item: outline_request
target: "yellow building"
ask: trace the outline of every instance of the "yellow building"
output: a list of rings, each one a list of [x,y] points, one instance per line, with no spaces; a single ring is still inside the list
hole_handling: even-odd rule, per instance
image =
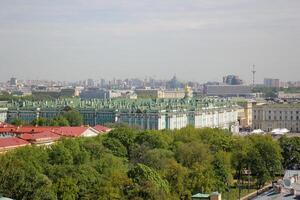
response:
[[[238,117],[239,123],[241,128],[248,128],[252,127],[252,114],[253,102],[248,101],[246,102],[240,102],[237,104],[241,107],[238,111]]]

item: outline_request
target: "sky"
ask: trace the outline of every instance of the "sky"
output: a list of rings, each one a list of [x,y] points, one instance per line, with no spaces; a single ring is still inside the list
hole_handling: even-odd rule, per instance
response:
[[[0,80],[5,81],[14,76],[20,79],[39,79],[72,81],[90,78],[96,79],[105,78],[140,78],[151,77],[159,79],[170,79],[174,74],[181,80],[188,80],[201,82],[212,81],[220,81],[225,74],[236,74],[250,83],[252,79],[252,64],[256,65],[256,83],[261,82],[264,77],[295,81],[300,81],[300,0],[25,0],[0,0]]]

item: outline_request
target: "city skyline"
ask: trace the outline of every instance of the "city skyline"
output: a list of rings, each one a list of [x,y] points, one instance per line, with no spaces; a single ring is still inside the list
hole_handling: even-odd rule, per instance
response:
[[[20,79],[39,79],[72,81],[76,80],[105,78],[106,79],[132,77],[142,78],[151,77],[158,79],[170,79],[175,73],[180,80],[203,82],[219,80],[226,74],[236,74],[248,83],[252,82],[252,65],[256,64],[256,82],[261,83],[264,78],[278,78],[284,81],[298,81],[298,74],[300,70],[300,29],[299,25],[300,17],[300,2],[296,0],[264,0],[257,2],[246,0],[237,0],[219,1],[215,0],[183,1],[176,0],[158,1],[131,1],[127,2],[109,1],[79,1],[43,1],[30,0],[23,4],[16,1],[4,0],[0,4],[0,80],[5,81],[14,75]]]
[[[0,83],[4,84],[5,83],[9,83],[13,80],[11,79],[16,79],[17,83],[21,81],[23,83],[34,81],[40,82],[67,83],[71,84],[87,82],[92,81],[95,83],[99,83],[103,81],[107,84],[111,82],[111,83],[115,81],[131,81],[136,80],[144,82],[149,82],[153,81],[158,82],[162,82],[166,83],[170,81],[175,78],[178,81],[182,83],[186,83],[209,84],[216,84],[239,85],[251,85],[254,83],[250,81],[245,81],[245,79],[240,79],[239,75],[233,74],[227,74],[222,77],[217,78],[219,79],[205,81],[201,82],[202,81],[183,79],[175,74],[174,75],[166,78],[157,78],[156,76],[136,77],[126,77],[122,78],[118,77],[108,78],[102,77],[90,78],[92,77],[79,79],[69,80],[61,79],[63,80],[55,79],[57,80],[42,78],[38,78],[34,79],[33,77],[28,79],[23,79],[19,77],[15,76],[10,77],[9,76],[7,80],[0,80]],[[275,78],[265,77],[261,80],[257,81],[255,79],[255,85],[266,85],[266,80],[269,81],[276,81],[279,83],[277,84],[291,83],[291,84],[300,82],[299,80],[294,81],[292,80],[283,80],[279,78]],[[227,77],[231,77],[233,76],[239,78],[240,83],[232,83],[224,82],[224,78]],[[253,74],[252,77],[253,79]]]

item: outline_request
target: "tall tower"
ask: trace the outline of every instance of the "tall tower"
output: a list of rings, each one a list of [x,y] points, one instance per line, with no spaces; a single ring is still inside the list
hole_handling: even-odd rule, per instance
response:
[[[252,76],[253,79],[252,86],[254,89],[255,83],[255,76],[256,70],[255,69],[255,65],[253,65],[252,72],[251,70],[253,77]]]

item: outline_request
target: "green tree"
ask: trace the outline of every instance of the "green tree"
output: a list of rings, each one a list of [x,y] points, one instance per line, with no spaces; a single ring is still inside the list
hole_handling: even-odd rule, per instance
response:
[[[282,149],[283,163],[283,168],[286,169],[299,169],[300,167],[300,138],[298,137],[293,137],[289,138],[285,136],[279,139],[280,145]]]
[[[248,170],[249,168],[248,158],[248,154],[250,146],[250,141],[248,137],[235,137],[234,140],[234,146],[232,152],[231,160],[233,169],[235,170],[235,176],[237,179],[239,184],[243,177],[243,174],[244,170]]]
[[[108,137],[109,138],[104,139],[103,141],[103,145],[109,149],[114,155],[122,157],[126,157],[128,154],[126,147],[117,139]]]
[[[253,90],[254,93],[262,93],[266,96],[264,97],[270,97],[272,98],[277,97],[278,88],[262,87],[255,87]]]
[[[157,148],[166,149],[172,141],[171,137],[169,135],[162,133],[158,131],[144,131],[137,136],[135,140],[138,144],[146,146],[150,148]]]
[[[174,160],[168,160],[164,166],[164,170],[163,168],[162,171],[163,176],[168,182],[170,186],[170,190],[178,196],[178,199],[187,199],[191,197],[191,192],[189,189],[188,184],[188,180],[190,180],[189,176],[189,172],[188,168],[184,167],[180,164],[178,163]]]
[[[130,177],[135,184],[135,185],[133,189],[135,194],[136,195],[144,199],[167,199],[169,192],[169,186],[167,181],[163,180],[159,174],[153,169],[152,169],[145,165],[141,164],[138,164],[128,172],[129,179]]]
[[[233,145],[233,139],[231,133],[225,130],[217,129],[205,128],[199,130],[199,135],[203,143],[211,145],[210,146],[210,148],[212,152],[224,151],[228,152],[232,151]]]
[[[70,126],[69,122],[66,118],[61,115],[59,115],[50,120],[49,125],[52,126]]]
[[[36,126],[49,126],[50,125],[50,121],[48,119],[42,118],[36,118],[38,119],[34,119],[31,123],[31,125]]]
[[[251,136],[250,139],[252,144],[247,155],[250,168],[252,174],[253,174],[257,181],[257,185],[258,187],[262,187],[266,182],[271,180],[274,179],[276,174],[279,173],[282,167],[281,164],[282,158],[281,153],[281,149],[278,143],[271,138],[271,136]]]
[[[59,179],[57,183],[56,182],[56,187],[57,195],[58,199],[69,200],[75,200],[78,198],[78,194],[79,190],[76,179],[69,177],[66,177]]]
[[[209,151],[209,146],[205,144],[198,142],[194,141],[196,142],[183,143],[179,143],[177,148],[175,156],[179,163],[181,163],[183,166],[190,167],[195,163],[197,162],[201,162],[205,161],[207,162],[211,162],[212,158],[212,157]]]
[[[35,191],[33,198],[33,200],[57,200],[57,196],[56,191],[53,185],[51,184],[47,185],[43,186],[45,187],[41,187],[36,190]]]
[[[46,162],[47,164],[48,160],[48,155],[47,151],[45,151],[43,147],[33,146],[25,146],[27,147],[16,149],[18,150],[11,153],[13,153],[12,158],[14,160],[19,160],[23,162],[27,165],[33,165],[33,166],[37,172],[42,173],[44,172],[44,167]]]
[[[108,153],[110,151],[102,144],[103,138],[103,137],[99,135],[100,136],[89,138],[85,138],[85,142],[82,143],[82,148],[83,148],[87,151],[88,151],[92,160],[96,160],[100,158],[104,153]]]
[[[274,140],[269,136],[233,136],[226,131],[218,129],[196,129],[192,127],[187,127],[179,130],[145,131],[129,128],[125,126],[120,126],[108,134],[90,138],[62,139],[48,148],[30,146],[14,150],[0,155],[0,193],[17,200],[22,199],[40,199],[44,200],[75,199],[99,199],[103,200],[118,199],[130,199],[135,200],[150,199],[190,199],[191,195],[199,192],[208,193],[215,191],[224,192],[228,187],[233,186],[232,173],[239,180],[243,180],[243,171],[249,167],[251,172],[259,187],[272,180],[281,170],[281,160],[285,167],[297,167],[299,151],[299,138],[282,138],[278,141]]]
[[[62,143],[58,143],[58,144],[53,145],[51,151],[50,149],[49,158],[49,163],[52,164],[60,164],[69,165],[73,164],[73,158],[72,153],[69,149],[65,148],[63,144]]]
[[[89,164],[87,164],[79,166],[78,170],[76,170],[76,174],[74,176],[78,181],[77,185],[78,187],[78,199],[96,199],[99,197],[94,196],[94,191],[99,184],[100,180],[100,175],[97,171],[93,166]]]
[[[126,149],[128,157],[130,158],[131,151],[134,145],[135,138],[137,134],[135,130],[127,127],[122,127],[114,129],[108,133],[108,137],[111,138],[113,138],[119,140]]]
[[[51,119],[47,119],[43,118],[34,119],[31,123],[31,125],[36,126],[69,126],[69,122],[66,118],[61,115],[59,115]]]
[[[62,117],[66,119],[68,122],[70,126],[81,126],[83,123],[83,118],[81,114],[77,111],[72,109],[73,110],[70,110],[63,112]]]
[[[163,169],[168,161],[174,159],[174,154],[172,151],[164,149],[151,149],[147,151],[146,151],[144,155],[143,156],[143,164],[155,169],[155,170],[159,170]]]
[[[16,118],[11,121],[9,122],[13,125],[18,126],[23,126],[28,124],[23,120],[18,118]]]
[[[205,162],[201,162],[203,163],[196,162],[190,169],[190,171],[188,179],[188,183],[191,193],[193,194],[201,192],[202,193],[209,193],[213,191],[218,189],[217,179],[214,172],[213,165],[210,164],[212,163]]]
[[[6,196],[16,199],[24,199],[28,200],[33,199],[35,191],[40,188],[49,183],[49,179],[44,175],[39,172],[32,163],[17,159],[14,158],[14,155],[10,155],[6,157],[1,157],[0,164],[1,162],[0,169],[0,193],[2,193]]]
[[[217,187],[219,192],[225,192],[229,187],[232,183],[233,179],[232,175],[231,162],[231,158],[229,153],[222,151],[220,151],[216,153],[215,156],[213,163],[214,173],[218,181],[217,182]]]
[[[107,200],[112,199],[121,199],[125,197],[126,195],[126,191],[127,189],[132,187],[132,182],[127,175],[128,168],[127,164],[123,158],[117,157],[111,154],[106,153],[102,155],[101,159],[96,162],[95,164],[96,164],[95,168],[99,174],[101,174],[100,178],[98,179],[101,181],[97,183],[96,190],[94,192],[97,197],[102,197],[98,199],[103,199]]]
[[[78,165],[87,163],[90,159],[90,156],[88,152],[83,148],[82,143],[85,141],[81,138],[77,139],[79,140],[65,139],[60,141],[59,145],[63,146],[65,148],[71,153],[71,157],[73,158],[73,163],[74,165]]]

